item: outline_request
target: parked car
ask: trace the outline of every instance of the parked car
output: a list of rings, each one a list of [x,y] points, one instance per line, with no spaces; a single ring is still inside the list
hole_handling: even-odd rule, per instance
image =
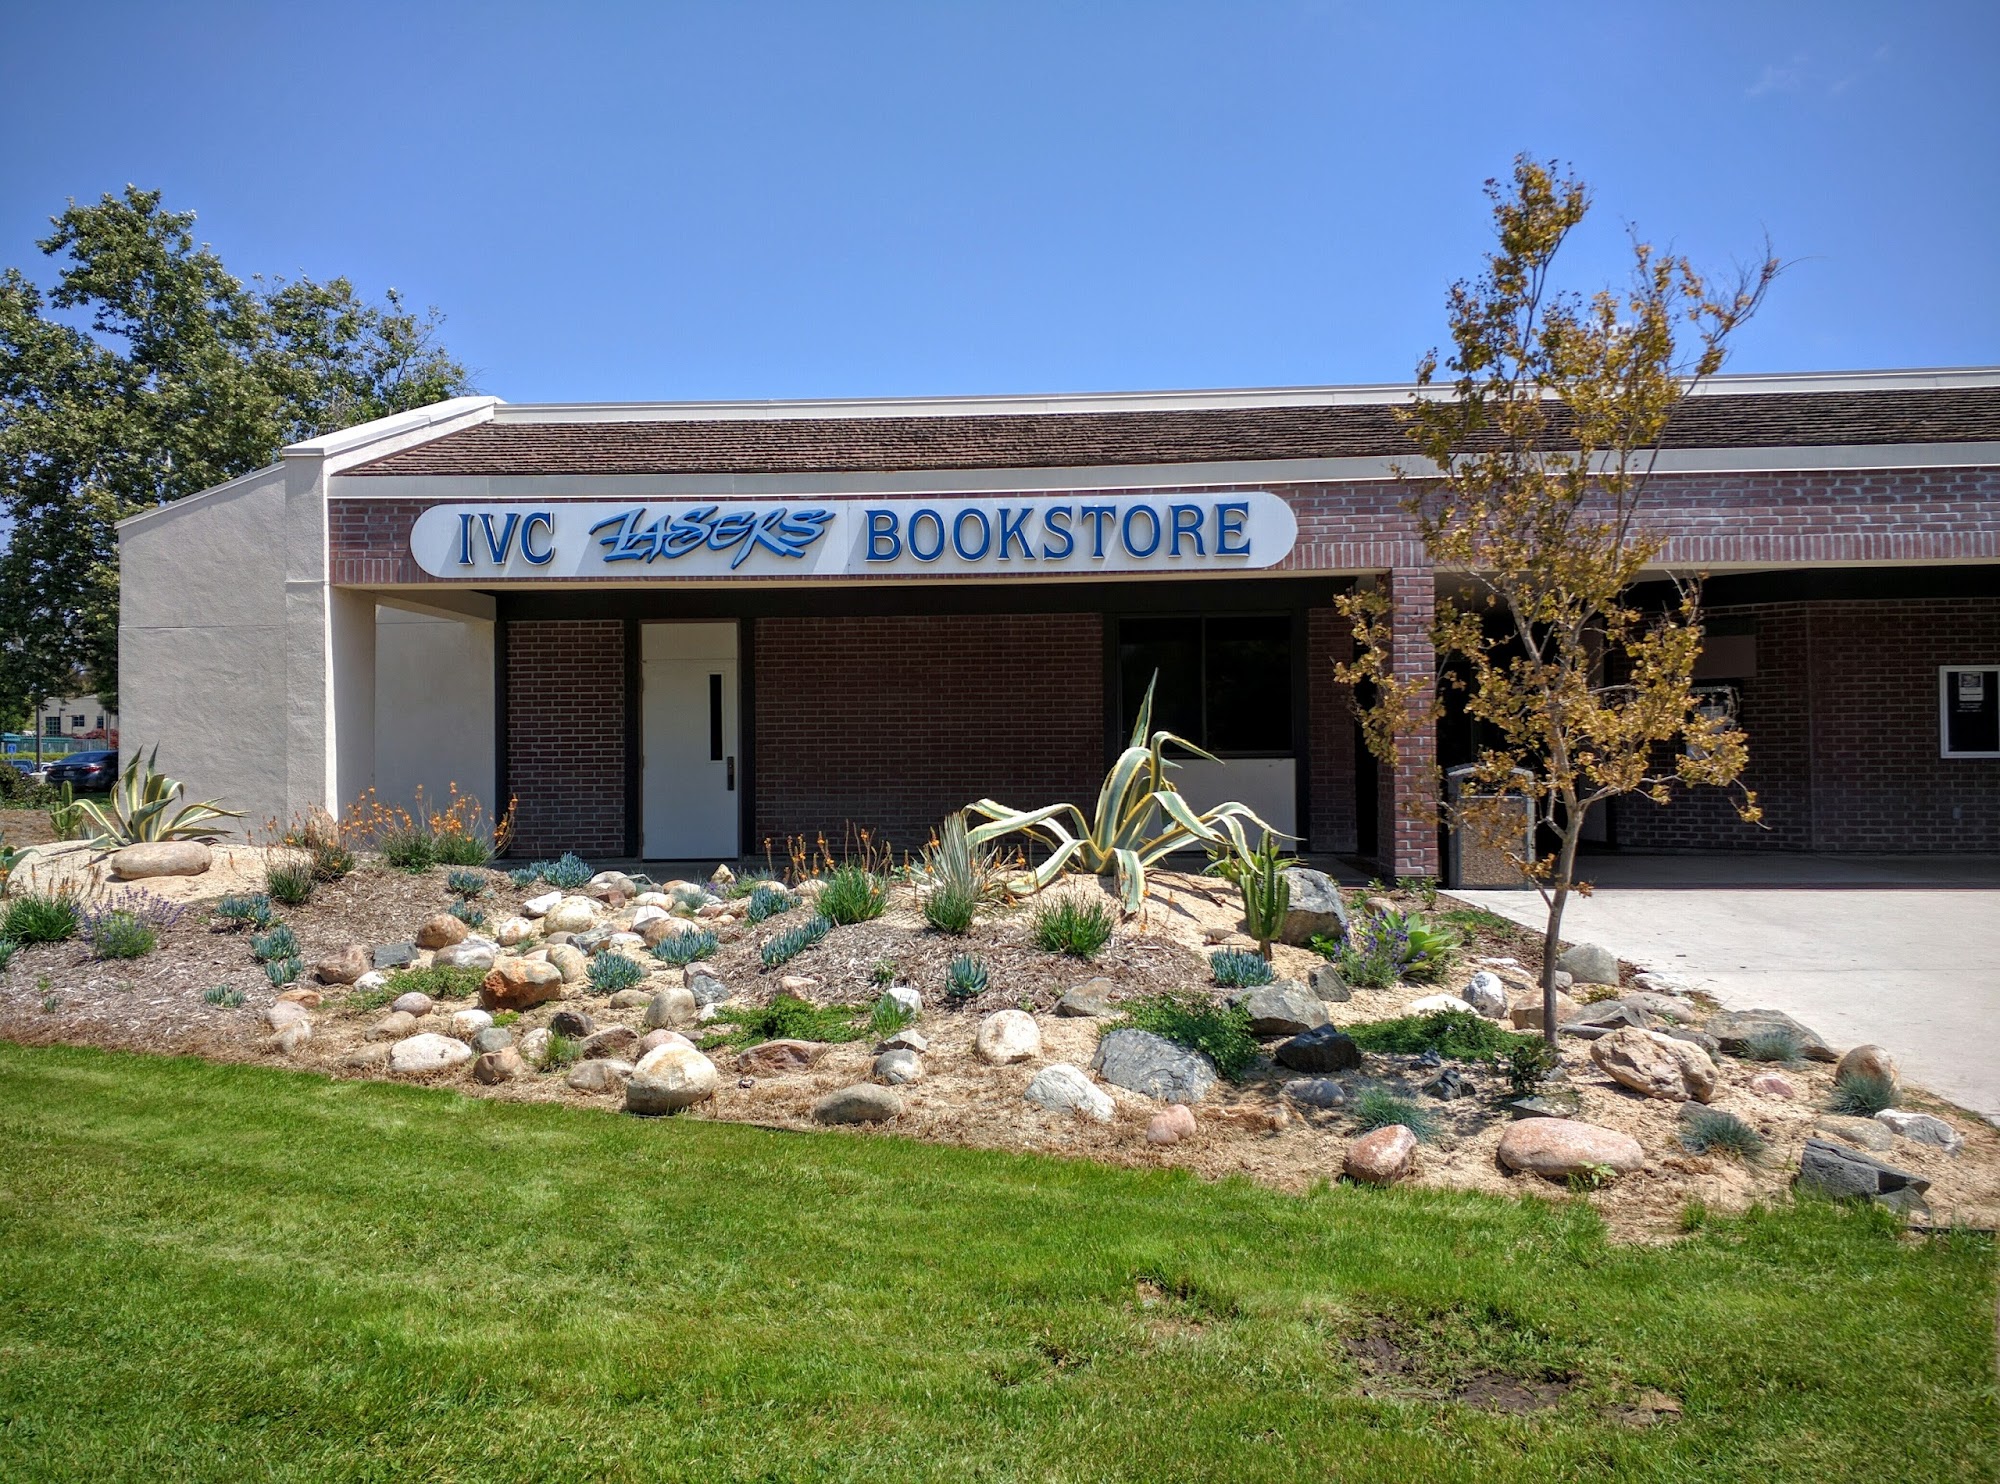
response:
[[[30,782],[37,783],[46,781],[51,761],[45,761],[39,764],[33,757],[8,756],[6,761],[22,773]]]
[[[77,753],[53,763],[48,769],[47,782],[58,787],[67,782],[78,792],[109,790],[117,776],[117,753],[109,750]]]

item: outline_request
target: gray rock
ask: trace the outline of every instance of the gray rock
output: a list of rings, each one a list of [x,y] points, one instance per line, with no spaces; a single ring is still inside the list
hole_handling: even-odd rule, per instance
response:
[[[624,1025],[612,1025],[594,1031],[582,1039],[579,1051],[581,1059],[619,1058],[635,1055],[639,1034],[634,1028]]]
[[[912,1028],[906,1028],[896,1032],[881,1042],[877,1048],[878,1052],[902,1050],[921,1054],[929,1050],[927,1038],[921,1033]]]
[[[1589,1004],[1573,1023],[1581,1027],[1592,1027],[1608,1030],[1626,1027],[1651,1029],[1652,1018],[1643,1010],[1622,999],[1615,999]],[[1565,1025],[1563,1029],[1568,1030],[1571,1026]]]
[[[1341,1108],[1347,1101],[1346,1089],[1337,1081],[1331,1078],[1301,1078],[1287,1082],[1282,1089],[1286,1097],[1305,1106],[1323,1109]]]
[[[1616,985],[1620,982],[1617,956],[1601,946],[1590,944],[1573,944],[1559,955],[1558,966],[1561,970],[1570,973],[1577,982]]]
[[[1872,1119],[1825,1114],[1815,1120],[1815,1127],[1848,1143],[1878,1153],[1887,1153],[1893,1148],[1893,1136],[1887,1128]]]
[[[1700,1047],[1712,1058],[1721,1053],[1717,1039],[1703,1030],[1677,1026],[1666,1026],[1659,1032],[1677,1040],[1681,1040]]]
[[[911,987],[903,985],[892,985],[885,990],[883,997],[900,1007],[913,1018],[920,1016],[923,1010],[923,998],[919,991]]]
[[[1482,969],[1474,973],[1459,995],[1484,1018],[1498,1020],[1506,1018],[1510,1005],[1509,997],[1505,986],[1500,977],[1489,970]]]
[[[1079,1069],[1070,1064],[1056,1063],[1041,1069],[1022,1094],[1027,1102],[1050,1111],[1059,1112],[1067,1111],[1099,1123],[1109,1123],[1114,1115],[1113,1101]]]
[[[901,1097],[890,1088],[864,1083],[850,1086],[825,1096],[813,1104],[812,1115],[815,1121],[826,1124],[856,1124],[886,1121],[901,1114],[903,1107]]]
[[[1333,1073],[1355,1069],[1361,1065],[1361,1050],[1351,1038],[1330,1025],[1296,1036],[1276,1048],[1275,1057],[1279,1063],[1294,1070],[1312,1073]]]
[[[1134,1029],[1113,1030],[1102,1039],[1090,1066],[1107,1082],[1166,1102],[1187,1103],[1199,1101],[1216,1082],[1216,1070],[1208,1057],[1150,1032]]]
[[[617,991],[611,995],[607,1003],[611,1009],[643,1009],[651,1003],[654,994],[642,988],[634,987]]]
[[[1304,945],[1317,935],[1338,938],[1346,933],[1348,925],[1347,912],[1337,885],[1324,873],[1305,867],[1290,867],[1284,873],[1290,889],[1290,901],[1280,939],[1287,944]]]
[[[406,1013],[414,1017],[421,1017],[429,1014],[436,1004],[429,995],[419,991],[410,991],[399,996],[391,1002],[389,1008],[391,1012]]]
[[[888,1085],[900,1085],[922,1079],[924,1072],[923,1062],[916,1051],[897,1047],[883,1052],[875,1058],[872,1068],[872,1076]]]
[[[469,1043],[473,1051],[480,1054],[499,1051],[512,1046],[514,1042],[513,1033],[508,1028],[497,1026],[489,1026],[476,1033]]]
[[[1832,1063],[1837,1060],[1836,1055],[1817,1034],[1785,1013],[1771,1009],[1751,1009],[1742,1011],[1724,1011],[1712,1016],[1702,1028],[1716,1039],[1721,1050],[1732,1055],[1741,1055],[1750,1039],[1760,1035],[1777,1031],[1790,1031],[1800,1042],[1803,1055],[1812,1060]]]
[[[1295,1036],[1328,1024],[1330,1017],[1321,999],[1307,991],[1299,981],[1287,979],[1251,989],[1236,997],[1236,1002],[1249,1013],[1251,1034],[1259,1036]]]
[[[630,1062],[614,1059],[598,1059],[579,1062],[565,1077],[566,1085],[575,1090],[592,1093],[621,1091],[633,1074],[634,1066]]]
[[[1963,1146],[1964,1139],[1955,1128],[1943,1119],[1921,1112],[1891,1107],[1875,1114],[1876,1121],[1894,1134],[1943,1149],[1955,1155]]]
[[[389,1070],[400,1075],[421,1075],[454,1068],[472,1060],[475,1053],[462,1041],[433,1033],[424,1033],[395,1042],[390,1051]]]
[[[1473,1091],[1458,1068],[1448,1068],[1423,1089],[1428,1095],[1441,1100],[1455,1100],[1471,1095]]]
[[[649,1028],[662,1027],[676,1029],[695,1023],[698,1015],[698,1005],[691,991],[684,988],[665,988],[653,995],[647,1003],[644,1018],[645,1025]]]
[[[1858,1198],[1881,1201],[1900,1210],[1923,1209],[1922,1195],[1931,1187],[1928,1180],[1874,1159],[1855,1150],[1818,1138],[1808,1137],[1802,1153],[1796,1185],[1836,1199]]]
[[[1581,1097],[1572,1090],[1554,1089],[1527,1097],[1510,1100],[1507,1105],[1515,1118],[1542,1117],[1569,1119],[1576,1117],[1581,1108]]]
[[[733,991],[713,975],[699,969],[691,969],[686,976],[687,991],[692,995],[697,1008],[725,1002],[732,998]]]
[[[574,1040],[581,1040],[593,1034],[597,1028],[593,1019],[585,1010],[567,1008],[557,1011],[551,1018],[548,1027],[550,1033]]]
[[[1336,1003],[1346,1003],[1352,999],[1352,991],[1342,977],[1335,962],[1328,961],[1315,968],[1309,977],[1308,984],[1312,992],[1323,1002]]]
[[[497,952],[497,944],[468,939],[436,951],[432,962],[439,966],[473,968],[489,971],[493,968]]]
[[[372,963],[376,970],[389,970],[407,966],[413,963],[419,950],[412,940],[375,946],[372,951]]]
[[[1080,1018],[1107,1018],[1117,1015],[1117,1010],[1110,997],[1113,986],[1112,981],[1102,978],[1094,978],[1070,989],[1058,1001],[1054,1011],[1058,1016]]]

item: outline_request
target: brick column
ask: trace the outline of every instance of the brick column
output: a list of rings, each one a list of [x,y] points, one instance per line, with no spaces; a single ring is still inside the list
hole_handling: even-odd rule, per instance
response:
[[[1418,734],[1400,739],[1400,761],[1393,770],[1382,769],[1382,786],[1378,792],[1378,854],[1395,876],[1440,874],[1436,825],[1433,819],[1411,815],[1411,801],[1421,800],[1428,804],[1435,798],[1436,730],[1427,727]],[[1435,576],[1429,568],[1408,568],[1384,574],[1383,589],[1390,598],[1392,623],[1391,661],[1395,675],[1421,682],[1420,700],[1434,694],[1436,656],[1430,638],[1435,602]]]

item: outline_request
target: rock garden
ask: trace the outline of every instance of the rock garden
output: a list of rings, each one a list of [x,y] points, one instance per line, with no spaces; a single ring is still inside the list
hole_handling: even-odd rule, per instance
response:
[[[866,1132],[1247,1177],[1293,1191],[1327,1180],[1416,1184],[1590,1200],[1622,1236],[1657,1239],[1715,1212],[1815,1193],[1878,1200],[1925,1224],[2000,1225],[2000,1132],[1899,1082],[1892,1048],[1835,1047],[1776,1011],[1728,1012],[1582,944],[1564,953],[1557,1049],[1543,1040],[1538,941],[1493,915],[1454,907],[1424,883],[1344,892],[1323,873],[1251,851],[1212,874],[1153,868],[1140,888],[1089,873],[1027,872],[953,817],[919,859],[800,850],[787,870],[659,880],[578,860],[490,861],[494,837],[441,816],[381,829],[305,825],[262,847],[225,850],[194,841],[36,846],[15,860],[0,911],[0,1037],[280,1062],[328,1075],[447,1083],[475,1096],[572,1103],[627,1115],[722,1119],[849,1136]]]

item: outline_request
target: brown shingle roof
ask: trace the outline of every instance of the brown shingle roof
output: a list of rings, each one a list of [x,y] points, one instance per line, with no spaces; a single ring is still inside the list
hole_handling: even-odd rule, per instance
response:
[[[1386,405],[1348,405],[1051,413],[777,419],[488,423],[347,470],[352,475],[567,475],[857,472],[937,469],[1075,467],[1400,455],[1411,452]],[[1819,446],[2000,440],[2000,387],[1703,395],[1682,404],[1664,446],[1684,448]]]

